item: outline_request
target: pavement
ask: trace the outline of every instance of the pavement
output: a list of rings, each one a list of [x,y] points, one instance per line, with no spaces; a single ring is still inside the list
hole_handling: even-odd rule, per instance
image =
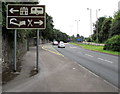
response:
[[[30,71],[34,68],[35,62],[35,47],[31,47],[30,49],[31,50],[27,52],[23,59],[22,66],[22,70],[20,74],[16,78],[9,82],[5,85],[3,85],[3,92],[118,92],[117,88],[105,81],[101,78],[96,76],[85,69],[80,65],[78,65],[78,63],[69,59],[61,54],[57,51],[49,44],[46,44],[39,47],[40,56],[39,59],[39,64],[40,70],[38,74],[34,76],[30,77]]]

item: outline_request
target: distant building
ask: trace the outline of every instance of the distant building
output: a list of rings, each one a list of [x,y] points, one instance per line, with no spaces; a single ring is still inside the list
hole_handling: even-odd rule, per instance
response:
[[[118,10],[120,10],[120,0],[118,3]]]

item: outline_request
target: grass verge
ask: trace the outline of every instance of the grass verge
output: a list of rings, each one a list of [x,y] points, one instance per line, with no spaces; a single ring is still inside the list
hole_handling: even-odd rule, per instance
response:
[[[79,46],[85,49],[96,51],[109,54],[116,55],[120,55],[120,52],[111,51],[107,50],[103,50],[103,47],[105,46],[99,46],[91,45],[83,44],[73,43],[69,43],[71,44]]]

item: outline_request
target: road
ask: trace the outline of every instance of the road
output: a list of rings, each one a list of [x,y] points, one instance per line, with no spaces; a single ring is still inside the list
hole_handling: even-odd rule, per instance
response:
[[[40,51],[39,64],[40,71],[37,75],[30,77],[30,69],[33,68],[34,62],[35,64],[35,59],[36,47],[31,47],[29,52],[24,56],[22,64],[22,69],[20,75],[19,74],[16,78],[5,85],[3,85],[3,92],[116,92],[118,91],[118,89],[112,85],[104,81],[103,79],[92,74],[80,66],[79,65],[77,62],[70,60],[72,59],[67,58],[59,53],[59,52],[52,47],[52,45],[46,45],[43,45],[42,49],[38,50]],[[108,93],[104,93],[106,94]]]
[[[93,51],[87,50],[77,46],[70,44],[66,44],[66,48],[65,49],[63,48],[58,48],[57,46],[53,46],[55,49],[65,56],[75,61],[81,65],[94,73],[99,76],[103,78],[107,81],[111,83],[116,86],[118,86],[118,56],[115,56],[106,54]]]

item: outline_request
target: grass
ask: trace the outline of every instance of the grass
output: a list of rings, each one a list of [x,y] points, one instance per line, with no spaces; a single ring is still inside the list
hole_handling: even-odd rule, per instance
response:
[[[99,46],[91,45],[83,44],[73,43],[69,43],[71,44],[79,46],[85,49],[96,51],[104,53],[106,53],[114,55],[120,55],[120,52],[111,51],[107,50],[103,50],[103,47],[105,46]]]

